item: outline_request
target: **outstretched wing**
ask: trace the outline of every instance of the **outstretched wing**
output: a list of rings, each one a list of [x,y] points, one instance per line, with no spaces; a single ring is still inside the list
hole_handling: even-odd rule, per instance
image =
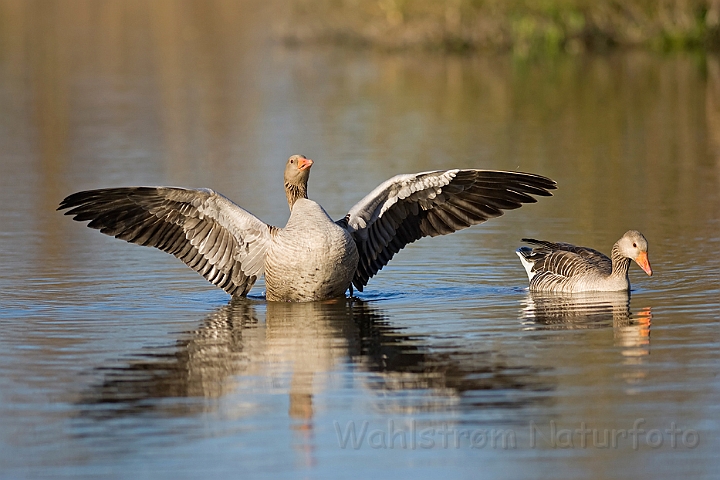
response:
[[[537,202],[531,195],[550,196],[549,190],[556,189],[556,183],[548,178],[526,173],[469,169],[465,170],[451,170],[399,175],[387,180],[354,206],[344,218],[337,222],[352,234],[358,248],[360,259],[353,281],[356,288],[361,291],[371,277],[384,267],[393,256],[406,245],[426,236],[434,236],[448,234],[501,215],[506,210],[518,208],[524,203]]]
[[[232,295],[245,295],[263,272],[265,254],[275,227],[269,226],[225,197],[209,189],[189,189],[169,187],[120,187],[79,192],[66,197],[60,204],[58,210],[70,209],[64,214],[73,215],[75,221],[89,221],[88,227],[98,229],[103,233],[136,244],[158,248],[177,257],[208,280]]]

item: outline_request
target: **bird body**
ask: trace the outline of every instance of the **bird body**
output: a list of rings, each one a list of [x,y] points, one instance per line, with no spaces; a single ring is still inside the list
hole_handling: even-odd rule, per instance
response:
[[[266,299],[272,301],[311,301],[342,296],[351,284],[358,262],[358,252],[354,241],[348,231],[336,224],[319,204],[309,199],[298,199],[295,204],[285,228],[277,230],[269,247],[265,262]]]
[[[593,248],[581,247],[566,243],[556,243],[532,239],[522,238],[523,242],[538,245],[534,248],[522,247],[516,251],[528,275],[530,291],[541,292],[571,293],[596,291],[603,292],[629,290],[630,286],[628,274],[630,260],[634,260],[648,275],[653,275],[647,255],[648,249],[647,239],[637,230],[629,230],[613,246],[610,258]]]
[[[313,161],[301,155],[293,155],[287,161],[284,176],[286,196],[291,213],[285,228],[268,225],[224,196],[209,189],[190,189],[174,187],[119,187],[78,192],[65,198],[58,208],[78,221],[90,221],[87,226],[128,242],[158,248],[176,256],[211,282],[234,296],[245,296],[261,274],[265,276],[266,298],[271,301],[314,301],[342,296],[353,285],[360,291],[377,272],[404,246],[423,237],[447,234],[485,221],[528,203],[536,202],[534,196],[549,196],[557,184],[549,178],[528,173],[470,169],[459,169],[399,175],[384,182],[349,210],[344,218],[334,222],[319,204],[307,198],[307,182]]]

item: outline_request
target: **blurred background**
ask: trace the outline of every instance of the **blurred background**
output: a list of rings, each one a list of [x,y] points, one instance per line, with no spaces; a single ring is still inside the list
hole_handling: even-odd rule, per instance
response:
[[[354,0],[299,0],[289,3],[293,27],[281,30],[289,41],[331,42],[393,50],[410,49],[425,49],[452,52],[483,51],[489,52],[508,51],[518,56],[551,55],[566,52],[572,53],[608,51],[620,48],[638,48],[666,51],[709,48],[717,50],[719,46],[720,4],[717,0],[633,0],[628,2],[611,0],[592,1],[584,0],[382,0],[374,2],[361,2]]]

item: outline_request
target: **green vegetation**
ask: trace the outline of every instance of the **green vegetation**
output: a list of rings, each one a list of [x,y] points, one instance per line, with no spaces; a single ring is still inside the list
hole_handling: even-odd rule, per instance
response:
[[[289,19],[282,31],[283,40],[292,43],[337,43],[389,50],[435,50],[459,52],[476,50],[509,51],[522,56],[620,48],[642,48],[662,51],[696,49],[720,49],[720,0],[293,0],[289,12]]]

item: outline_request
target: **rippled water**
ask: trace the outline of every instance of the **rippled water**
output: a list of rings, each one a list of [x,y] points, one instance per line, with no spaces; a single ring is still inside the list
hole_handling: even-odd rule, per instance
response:
[[[552,478],[715,478],[718,467],[720,336],[717,324],[720,299],[720,62],[716,57],[656,56],[640,53],[521,62],[505,57],[448,57],[286,48],[263,40],[270,11],[253,12],[231,2],[56,2],[52,8],[7,0],[0,7],[0,145],[0,267],[0,477],[278,477],[355,478],[361,476]],[[549,176],[560,183],[556,195],[459,234],[421,241],[406,248],[354,300],[296,305],[265,303],[260,282],[247,299],[233,301],[171,256],[99,235],[54,210],[67,193],[100,186],[158,184],[214,187],[271,224],[283,225],[288,215],[280,178],[286,157],[302,152],[315,160],[309,193],[337,219],[381,181],[397,173],[462,166],[531,171]],[[606,251],[629,228],[639,229],[649,238],[653,278],[631,266],[632,295],[548,296],[528,294],[525,274],[514,252],[523,236],[575,242]]]

